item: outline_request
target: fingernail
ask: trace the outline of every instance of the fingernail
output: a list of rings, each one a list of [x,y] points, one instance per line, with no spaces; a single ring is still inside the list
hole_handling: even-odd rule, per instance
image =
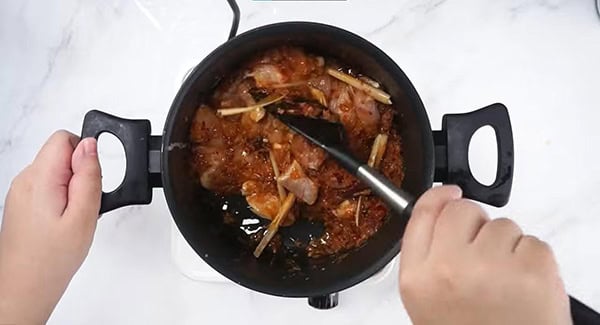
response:
[[[457,199],[460,198],[462,198],[462,189],[457,185],[451,184],[453,185],[445,185],[451,192],[451,196]]]
[[[96,156],[97,154],[97,143],[95,139],[93,138],[87,138],[82,140],[83,144],[84,154],[88,156]]]

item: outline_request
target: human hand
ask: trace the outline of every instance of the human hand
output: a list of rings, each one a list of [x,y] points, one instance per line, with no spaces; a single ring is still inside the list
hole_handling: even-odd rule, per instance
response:
[[[490,220],[479,205],[461,198],[462,192],[457,186],[443,186],[429,190],[417,201],[403,239],[399,280],[401,297],[408,313],[415,325],[459,324],[463,325],[476,324],[546,325],[555,324],[571,324],[568,297],[564,289],[552,251],[546,243],[532,236],[523,235],[520,228],[513,222],[507,219]]]
[[[58,131],[51,136],[42,148],[31,165],[25,168],[13,181],[6,199],[2,227],[0,231],[0,324],[38,324],[45,323],[75,273],[81,265],[88,253],[96,226],[100,206],[101,190],[101,177],[95,138],[87,138],[78,143],[79,137],[65,131]]]

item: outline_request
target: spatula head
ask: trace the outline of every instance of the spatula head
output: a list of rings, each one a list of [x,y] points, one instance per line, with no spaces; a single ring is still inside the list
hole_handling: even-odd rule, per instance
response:
[[[278,114],[277,116],[279,120],[296,132],[304,136],[317,145],[324,149],[336,147],[337,148],[343,147],[345,143],[345,131],[342,125],[338,123],[330,122],[326,120],[307,117],[301,115],[283,114]]]

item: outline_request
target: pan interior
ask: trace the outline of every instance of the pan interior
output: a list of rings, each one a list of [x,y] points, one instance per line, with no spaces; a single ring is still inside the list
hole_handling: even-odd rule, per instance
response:
[[[317,259],[310,259],[293,253],[273,255],[265,254],[259,259],[255,259],[239,226],[232,227],[223,222],[224,210],[238,211],[237,221],[256,218],[246,208],[245,201],[239,197],[219,197],[202,188],[191,171],[188,132],[193,115],[200,103],[211,94],[216,85],[231,72],[236,70],[245,60],[262,51],[286,44],[303,47],[308,51],[327,57],[333,57],[377,80],[386,87],[399,111],[395,123],[402,137],[405,166],[404,189],[416,196],[432,185],[433,176],[433,143],[429,122],[420,99],[407,77],[387,55],[365,40],[346,31],[330,26],[314,23],[295,22],[269,25],[247,32],[220,46],[197,66],[185,82],[174,100],[164,129],[162,166],[165,195],[175,222],[190,245],[208,264],[233,281],[251,289],[278,296],[305,297],[339,291],[366,279],[387,264],[399,251],[404,224],[392,215],[378,232],[361,247],[343,255]],[[300,224],[290,228],[291,236],[301,236],[318,231],[318,225]]]

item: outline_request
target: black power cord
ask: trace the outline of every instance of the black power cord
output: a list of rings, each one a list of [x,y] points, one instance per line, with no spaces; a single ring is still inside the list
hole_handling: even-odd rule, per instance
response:
[[[240,13],[239,8],[235,0],[227,0],[230,6],[233,13],[233,18],[231,27],[228,39],[231,39],[236,36],[239,24],[240,17]]]
[[[596,11],[598,15],[599,19],[600,17],[600,0],[596,0]]]

